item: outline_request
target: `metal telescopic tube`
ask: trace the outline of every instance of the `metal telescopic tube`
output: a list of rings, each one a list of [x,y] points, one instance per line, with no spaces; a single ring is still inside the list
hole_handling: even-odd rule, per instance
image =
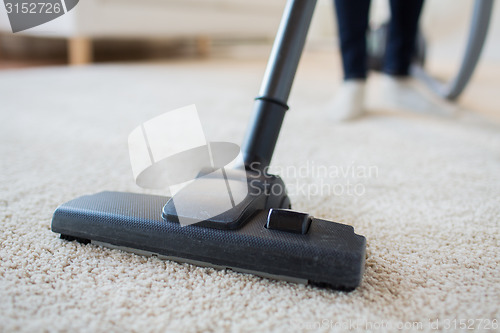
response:
[[[247,167],[262,169],[269,166],[279,134],[283,119],[288,107],[287,102],[306,38],[316,3],[316,0],[289,0],[286,5],[265,73],[259,94],[255,101],[252,119],[242,146],[244,160]]]

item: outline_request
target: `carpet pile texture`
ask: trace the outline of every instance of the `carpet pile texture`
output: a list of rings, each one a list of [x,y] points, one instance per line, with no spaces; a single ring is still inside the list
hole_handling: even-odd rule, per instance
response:
[[[63,240],[50,231],[51,215],[58,205],[76,197],[105,190],[157,193],[144,190],[134,185],[127,149],[127,135],[139,124],[169,110],[196,103],[208,140],[241,143],[265,64],[259,61],[210,61],[131,65],[99,65],[76,69],[54,68],[5,71],[0,76],[0,331],[162,332],[169,331],[340,331],[344,329],[386,331],[402,328],[423,331],[459,327],[461,318],[477,328],[500,318],[500,261],[499,250],[500,190],[500,124],[495,120],[458,106],[451,116],[370,107],[370,115],[355,122],[340,124],[331,123],[326,116],[340,74],[334,63],[306,56],[300,68],[272,165],[288,185],[294,209],[350,225],[367,239],[366,269],[361,287],[348,293],[270,280],[250,275],[191,266]],[[376,88],[377,76],[368,83]]]

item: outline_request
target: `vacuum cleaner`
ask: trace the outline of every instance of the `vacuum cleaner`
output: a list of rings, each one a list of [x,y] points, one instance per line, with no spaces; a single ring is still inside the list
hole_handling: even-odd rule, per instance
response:
[[[353,227],[317,218],[291,210],[291,203],[285,191],[268,191],[274,186],[285,189],[285,184],[279,177],[265,172],[270,163],[285,114],[288,109],[287,102],[316,3],[316,0],[288,0],[271,53],[259,94],[254,103],[253,117],[241,149],[244,163],[238,168],[224,172],[224,177],[213,176],[220,173],[208,171],[171,197],[129,193],[105,192],[79,197],[58,207],[54,213],[51,228],[64,239],[94,244],[159,258],[252,274],[269,278],[352,291],[361,283],[364,268],[366,239],[355,233]],[[421,69],[424,61],[425,43],[421,36],[418,41],[414,73],[444,98],[453,99],[459,95],[469,80],[476,65],[486,36],[493,0],[477,0],[467,49],[459,74],[449,85],[443,85],[432,78]],[[369,39],[376,40],[369,45],[372,68],[377,69],[380,64],[387,27],[370,32]],[[223,195],[214,189],[230,189],[235,187],[247,189],[243,198],[228,209],[223,208]],[[205,211],[220,211],[216,215],[204,218]],[[195,221],[184,227],[182,221]],[[179,211],[178,202],[183,202],[183,210]],[[251,168],[256,164],[260,169]]]
[[[473,7],[470,26],[465,49],[457,74],[447,82],[442,82],[433,77],[425,71],[424,67],[427,48],[427,44],[422,31],[418,30],[412,64],[410,68],[410,74],[414,77],[422,82],[432,91],[440,97],[451,101],[456,100],[461,94],[469,82],[477,65],[485,43],[491,19],[491,14],[493,10],[494,0],[475,0]],[[383,64],[389,27],[388,23],[384,23],[379,26],[372,27],[368,32],[367,41],[368,65],[371,70],[377,71],[381,71]]]
[[[345,290],[352,290],[360,284],[364,269],[366,241],[364,237],[355,233],[352,226],[336,223],[291,210],[291,203],[286,191],[269,191],[270,187],[286,189],[282,178],[267,173],[285,114],[289,108],[287,102],[315,6],[316,0],[289,0],[286,5],[258,97],[254,101],[253,117],[241,148],[244,165],[223,173],[224,177],[210,176],[218,173],[206,172],[171,197],[131,193],[105,192],[80,197],[59,206],[54,212],[51,229],[64,239],[99,245],[163,259],[253,274],[268,278]],[[215,211],[223,205],[223,195],[213,189],[247,188],[246,195],[229,209],[219,209],[220,214],[203,219],[204,213],[208,210]],[[191,219],[197,222],[184,226],[179,222]],[[176,205],[179,201],[184,203],[181,213]]]

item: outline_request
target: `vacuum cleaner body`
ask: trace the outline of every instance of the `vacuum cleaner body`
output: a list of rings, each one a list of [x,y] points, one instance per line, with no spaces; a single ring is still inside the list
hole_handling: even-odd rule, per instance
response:
[[[389,25],[387,22],[376,27],[373,27],[368,30],[367,37],[368,68],[374,71],[381,72],[383,69],[384,61],[387,45],[387,41],[389,33]],[[427,51],[427,43],[421,30],[418,29],[412,59],[412,64],[423,67],[425,63],[425,58]]]

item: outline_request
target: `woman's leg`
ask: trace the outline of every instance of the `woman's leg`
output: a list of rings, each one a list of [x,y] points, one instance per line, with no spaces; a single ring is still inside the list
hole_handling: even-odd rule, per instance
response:
[[[336,92],[336,96],[331,106],[330,117],[336,121],[343,121],[361,117],[365,112],[364,106],[365,94],[365,84],[367,73],[367,62],[366,35],[368,27],[368,20],[370,0],[334,0],[336,10],[341,51],[344,75],[344,81]]]
[[[334,0],[337,15],[338,29],[344,74],[344,80],[355,79],[366,79],[367,73],[367,62],[366,39],[366,35],[368,27],[368,19],[370,4],[370,0]]]
[[[390,0],[391,16],[387,46],[383,71],[389,75],[400,76],[407,76],[411,62],[415,47],[419,19],[423,5],[423,0]]]
[[[409,69],[414,53],[419,19],[423,5],[423,0],[390,0],[391,14],[391,20],[389,26],[389,33],[384,66],[383,70],[387,75],[383,76],[381,82],[379,83],[380,91],[378,95],[383,103],[385,109],[393,109],[398,111],[405,110],[415,112],[446,116],[454,115],[454,109],[424,89],[421,89],[417,83],[408,77]]]

